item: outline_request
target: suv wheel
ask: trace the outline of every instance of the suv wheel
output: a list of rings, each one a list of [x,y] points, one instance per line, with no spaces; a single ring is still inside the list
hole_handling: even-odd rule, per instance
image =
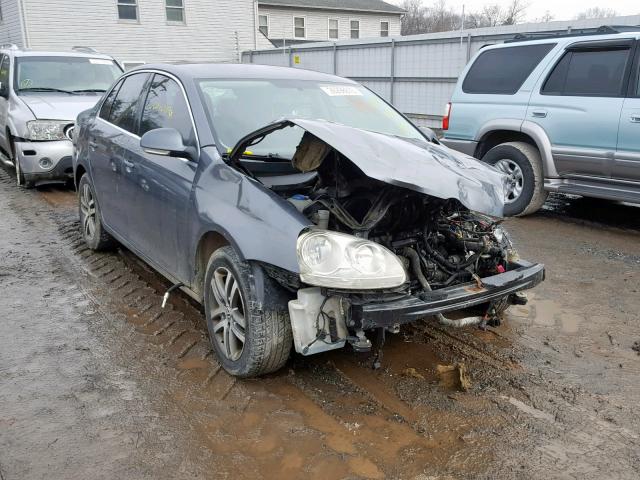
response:
[[[538,150],[533,146],[524,142],[511,142],[498,145],[487,152],[481,161],[494,166],[509,176],[510,184],[506,199],[504,212],[506,216],[524,216],[535,212],[540,209],[546,200],[548,194],[544,189],[544,179],[541,158]]]
[[[85,173],[81,178],[78,187],[78,194],[79,214],[82,237],[89,248],[98,251],[113,248],[116,242],[104,229],[101,217],[101,213],[95,195],[93,187],[90,182],[88,175]]]
[[[266,374],[280,369],[288,359],[292,343],[292,332],[287,307],[287,299],[269,277],[265,276],[263,282],[256,282],[256,276],[251,273],[251,265],[240,260],[233,247],[223,247],[213,253],[209,260],[205,276],[204,303],[207,325],[212,346],[222,367],[232,375],[240,377],[251,377]],[[264,297],[264,302],[256,300]]]

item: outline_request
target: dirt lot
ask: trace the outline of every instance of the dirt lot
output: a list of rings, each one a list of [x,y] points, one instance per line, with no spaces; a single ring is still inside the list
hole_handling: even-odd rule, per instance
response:
[[[212,356],[198,307],[176,294],[166,311],[159,309],[166,282],[126,251],[96,255],[84,247],[78,233],[74,192],[55,187],[18,191],[9,172],[0,171],[0,479],[81,479],[270,478],[527,479],[637,479],[640,468],[640,324],[640,208],[555,196],[540,215],[507,222],[523,257],[547,264],[547,281],[530,294],[530,305],[513,308],[503,325],[485,332],[475,329],[447,330],[425,321],[406,328],[387,343],[382,370],[372,371],[369,358],[344,351],[305,359],[296,355],[280,373],[258,380],[238,381],[225,374]],[[460,389],[458,372],[437,367],[463,364],[471,385],[467,391]]]

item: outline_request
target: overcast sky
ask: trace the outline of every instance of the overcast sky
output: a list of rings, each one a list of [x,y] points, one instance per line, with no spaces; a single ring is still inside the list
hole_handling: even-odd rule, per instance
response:
[[[608,1],[580,0],[530,0],[527,12],[527,20],[532,20],[542,17],[547,10],[552,14],[555,20],[566,20],[571,19],[580,12],[592,7],[600,7],[614,9],[619,15],[625,15],[640,14],[640,0],[612,0]],[[476,11],[481,10],[484,5],[491,4],[497,4],[506,5],[510,3],[510,0],[448,0],[447,3],[456,10],[460,12],[464,3],[466,11]],[[402,0],[385,0],[391,3],[399,5],[403,3]],[[433,0],[422,0],[425,5],[434,4]]]

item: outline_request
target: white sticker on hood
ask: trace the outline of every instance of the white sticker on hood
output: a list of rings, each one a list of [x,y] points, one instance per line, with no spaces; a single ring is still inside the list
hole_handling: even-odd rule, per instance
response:
[[[110,60],[100,59],[90,58],[89,61],[91,64],[104,65],[111,65],[114,63]]]
[[[328,85],[326,86],[322,86],[320,87],[327,95],[332,96],[362,96],[362,92],[356,87],[347,85]]]

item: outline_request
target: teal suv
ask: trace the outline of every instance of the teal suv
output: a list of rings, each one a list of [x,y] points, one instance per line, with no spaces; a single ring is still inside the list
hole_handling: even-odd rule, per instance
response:
[[[537,211],[545,202],[548,192],[552,191],[636,203],[640,202],[640,27],[603,27],[595,33],[533,38],[529,36],[481,49],[462,74],[456,87],[443,122],[445,133],[442,143],[449,147],[476,157],[507,173],[510,179],[505,208],[506,215],[526,215]]]

